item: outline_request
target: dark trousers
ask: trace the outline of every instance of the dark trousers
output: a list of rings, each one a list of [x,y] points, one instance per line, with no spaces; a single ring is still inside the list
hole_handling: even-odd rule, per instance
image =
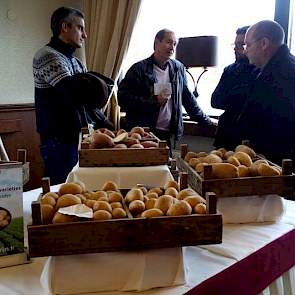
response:
[[[66,181],[67,176],[72,169],[78,162],[78,143],[67,143],[63,142],[56,138],[48,138],[41,140],[40,152],[44,163],[44,177],[50,177],[50,183],[53,185],[63,183]]]
[[[172,134],[168,131],[161,130],[157,129],[152,129],[151,131],[161,140],[165,140],[167,143],[168,148],[169,146],[169,154],[172,159],[172,145],[171,140]]]

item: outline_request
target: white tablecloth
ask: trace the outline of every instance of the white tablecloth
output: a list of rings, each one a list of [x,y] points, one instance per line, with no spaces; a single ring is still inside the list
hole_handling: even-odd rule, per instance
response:
[[[239,225],[224,225],[223,243],[219,245],[184,247],[184,263],[187,270],[187,284],[180,286],[153,289],[139,293],[131,292],[101,292],[96,294],[103,295],[119,295],[142,294],[169,295],[183,294],[202,282],[206,279],[220,272],[226,268],[280,236],[295,228],[295,202],[286,201],[286,211],[282,219],[277,223],[266,223]],[[31,260],[33,263],[0,269],[0,294],[7,295],[27,294],[30,295],[42,295],[49,294],[41,287],[40,280],[41,273],[47,258],[39,258]],[[295,294],[295,266],[283,276],[278,279],[263,292],[263,295],[268,295]],[[24,193],[24,198],[25,220],[27,221],[30,214],[30,207],[31,201],[37,199],[41,189],[37,189],[32,191]],[[52,188],[53,192],[57,188]]]
[[[159,186],[163,187],[167,181],[174,179],[167,165],[159,165],[157,166],[131,167],[80,167],[76,166],[73,170],[68,177],[67,182],[79,180],[85,183],[88,190],[97,190],[101,188],[106,181],[114,181],[122,189],[129,189],[139,183],[155,187]]]

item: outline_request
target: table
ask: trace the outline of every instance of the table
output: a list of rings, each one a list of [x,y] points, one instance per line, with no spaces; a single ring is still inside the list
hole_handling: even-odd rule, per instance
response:
[[[238,294],[249,294],[249,282],[260,283],[262,289],[269,285],[268,279],[274,280],[276,276],[281,276],[260,294],[266,295],[287,294],[295,294],[295,217],[295,202],[286,201],[286,211],[282,219],[276,223],[231,224],[224,226],[223,244],[217,245],[184,247],[184,259],[187,270],[187,285],[154,289],[143,292],[100,292],[99,295],[129,295],[133,294],[144,295],[152,294],[161,295],[192,294]],[[46,258],[32,259],[33,263],[0,269],[0,294],[11,295],[21,294],[40,295],[49,294],[42,288],[39,280]],[[28,222],[30,214],[30,207],[31,201],[37,198],[42,189],[38,189],[24,193],[24,199],[25,221]],[[251,273],[256,274],[255,270],[262,274],[258,277],[251,277]],[[247,285],[240,288],[238,284],[243,283]],[[58,190],[55,185],[51,191]],[[229,293],[226,287],[233,291]]]

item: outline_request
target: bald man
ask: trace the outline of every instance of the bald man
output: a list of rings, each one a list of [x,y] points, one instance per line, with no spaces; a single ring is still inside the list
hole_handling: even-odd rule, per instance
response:
[[[250,63],[261,69],[261,71],[256,80],[250,96],[246,102],[240,115],[238,121],[244,139],[249,139],[252,147],[258,152],[262,153],[269,159],[279,164],[281,164],[283,158],[289,158],[294,159],[295,137],[295,58],[284,43],[285,35],[283,29],[278,23],[268,20],[264,20],[255,24],[248,29],[245,36],[245,51]]]

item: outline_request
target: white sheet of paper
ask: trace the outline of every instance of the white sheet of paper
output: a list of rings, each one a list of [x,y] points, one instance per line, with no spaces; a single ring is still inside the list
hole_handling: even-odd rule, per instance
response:
[[[171,83],[154,83],[154,95],[159,95],[159,94],[162,90],[166,90],[168,95],[171,95],[172,94],[172,90]]]

